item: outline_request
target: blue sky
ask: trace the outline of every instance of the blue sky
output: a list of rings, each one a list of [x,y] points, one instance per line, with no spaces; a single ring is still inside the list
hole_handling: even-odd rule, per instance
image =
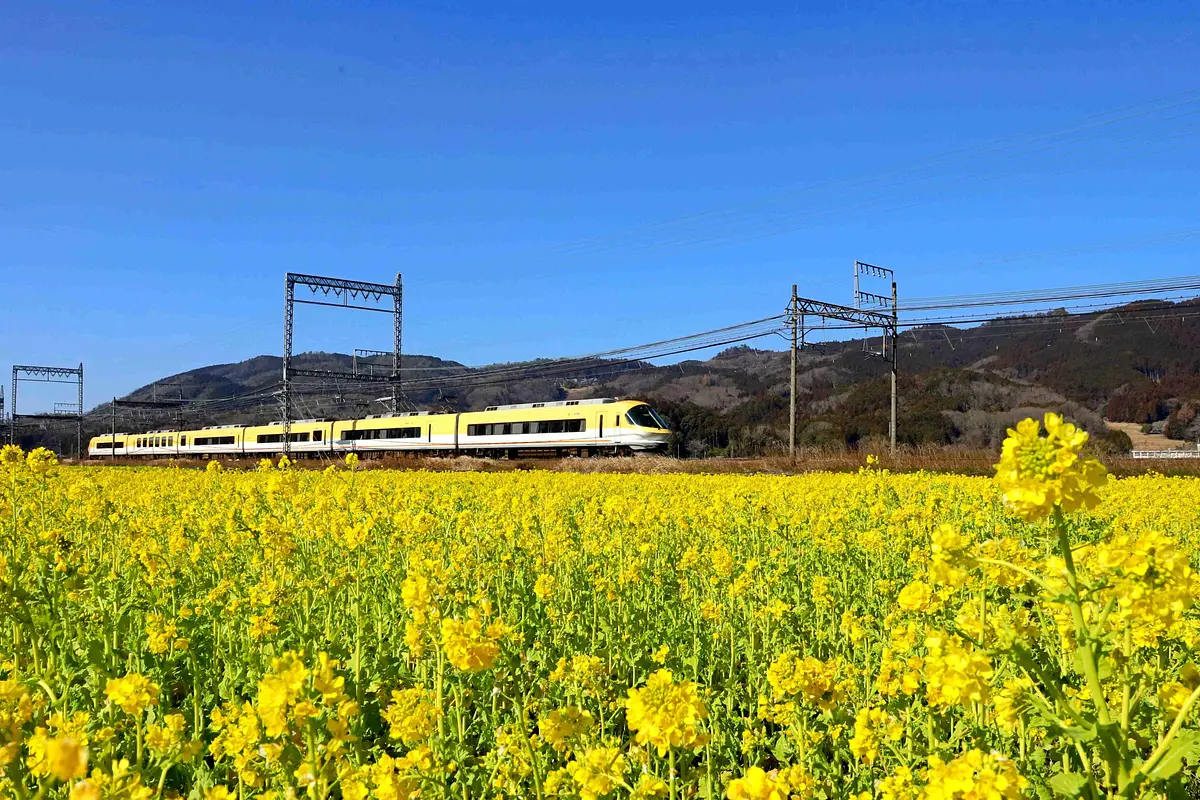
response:
[[[848,303],[854,258],[894,267],[906,297],[1195,274],[1196,239],[1152,246],[1106,248],[1196,224],[1200,95],[1200,51],[1194,2],[751,4],[555,4],[10,2],[0,25],[0,265],[7,301],[0,319],[0,363],[87,364],[89,406],[174,371],[281,351],[283,275],[287,270],[388,282],[400,270],[406,279],[405,349],[475,364],[589,352],[699,331],[775,313],[795,281],[804,295]],[[298,317],[297,349],[386,348],[387,318],[304,309]],[[1172,95],[1150,114],[1145,106],[1088,122],[1089,116]],[[1074,130],[1064,138],[991,145],[996,139]],[[1059,248],[1081,250],[1057,258],[1017,256]],[[960,155],[922,166],[912,162],[953,151]]]

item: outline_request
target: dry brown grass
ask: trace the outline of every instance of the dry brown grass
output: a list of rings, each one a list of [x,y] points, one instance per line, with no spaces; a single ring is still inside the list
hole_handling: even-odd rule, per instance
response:
[[[1148,450],[1155,451],[1183,449],[1189,447],[1189,443],[1175,440],[1168,439],[1162,434],[1152,434],[1142,433],[1140,424],[1105,421],[1105,425],[1111,429],[1125,432],[1130,438],[1134,450]]]

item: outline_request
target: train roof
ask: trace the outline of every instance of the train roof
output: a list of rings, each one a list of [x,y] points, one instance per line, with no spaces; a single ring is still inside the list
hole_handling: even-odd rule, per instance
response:
[[[590,399],[556,401],[489,406],[484,409],[485,412],[491,411],[530,409],[588,405],[610,404],[618,402],[618,398],[592,398]]]

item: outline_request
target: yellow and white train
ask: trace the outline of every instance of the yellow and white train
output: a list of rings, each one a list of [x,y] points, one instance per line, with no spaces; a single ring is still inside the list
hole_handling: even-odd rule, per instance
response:
[[[481,412],[442,413],[406,412],[346,420],[326,419],[293,421],[289,430],[289,450],[296,455],[335,455],[352,452],[420,452],[439,455],[467,454],[494,457],[516,457],[536,452],[563,455],[618,454],[664,450],[671,434],[667,424],[646,402],[603,398],[492,406]],[[256,426],[225,425],[189,430],[106,434],[90,439],[89,457],[233,457],[276,454],[283,451],[283,424],[275,422]]]

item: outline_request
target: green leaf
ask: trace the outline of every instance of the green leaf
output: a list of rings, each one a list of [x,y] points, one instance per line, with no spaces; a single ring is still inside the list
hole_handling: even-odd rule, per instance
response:
[[[1191,730],[1179,734],[1149,774],[1150,780],[1159,781],[1170,777],[1182,769],[1184,758],[1194,766],[1200,756],[1200,731]]]
[[[1097,730],[1095,726],[1090,726],[1086,728],[1071,727],[1062,729],[1062,735],[1076,742],[1085,743],[1093,741],[1097,735]]]
[[[107,664],[106,657],[105,648],[102,642],[94,639],[88,643],[87,650],[87,659],[89,664],[102,671],[106,668]]]
[[[1077,797],[1081,796],[1088,783],[1087,778],[1083,775],[1075,773],[1059,773],[1050,779],[1047,784],[1057,795],[1069,797]]]

